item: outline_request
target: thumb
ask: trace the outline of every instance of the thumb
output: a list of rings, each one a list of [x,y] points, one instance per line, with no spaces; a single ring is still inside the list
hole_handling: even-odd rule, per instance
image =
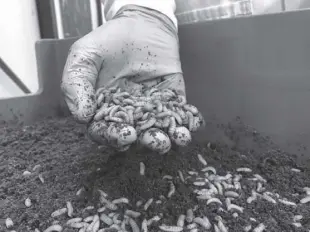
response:
[[[103,60],[101,52],[96,43],[91,37],[91,33],[76,42],[71,46],[67,60],[64,69],[62,78],[61,87],[64,97],[69,109],[76,120],[81,123],[88,123],[93,117],[96,110],[95,87],[101,65]]]

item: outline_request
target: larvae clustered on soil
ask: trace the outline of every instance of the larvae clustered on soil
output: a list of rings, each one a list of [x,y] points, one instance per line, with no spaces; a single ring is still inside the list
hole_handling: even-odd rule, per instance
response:
[[[97,110],[92,122],[88,125],[88,131],[89,135],[92,139],[100,144],[106,144],[107,142],[113,147],[121,151],[127,151],[133,143],[137,142],[142,146],[162,154],[167,153],[171,148],[171,142],[182,147],[186,146],[191,142],[192,138],[191,133],[196,131],[205,124],[203,117],[196,107],[187,103],[185,97],[176,93],[176,91],[169,89],[160,90],[155,88],[145,90],[130,92],[123,91],[119,88],[99,88],[96,93]]]

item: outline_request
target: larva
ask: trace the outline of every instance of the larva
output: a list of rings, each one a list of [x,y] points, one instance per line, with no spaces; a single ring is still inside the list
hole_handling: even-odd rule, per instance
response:
[[[150,128],[156,123],[156,119],[153,117],[149,119],[146,123],[141,125],[140,130],[146,130]]]
[[[131,99],[127,98],[128,99],[124,99],[122,102],[125,104],[130,105],[134,105],[135,102]]]
[[[38,177],[42,184],[44,184],[45,181],[42,174],[39,174]]]
[[[102,207],[97,210],[98,213],[102,213],[102,212],[106,211],[106,207]]]
[[[168,132],[171,137],[174,133],[176,129],[176,122],[174,117],[170,117],[170,123],[168,131]]]
[[[293,202],[288,201],[283,199],[278,199],[279,202],[286,205],[291,206],[297,206],[297,204]]]
[[[151,198],[145,203],[144,208],[145,212],[150,206],[153,202],[153,198]]]
[[[244,208],[243,210],[243,208],[239,206],[234,204],[229,204],[231,205],[228,205],[227,209],[229,210],[227,211],[236,210],[240,212],[243,213]]]
[[[127,113],[123,111],[118,111],[120,112],[116,112],[114,116],[114,117],[121,118],[125,121],[123,122],[129,123],[129,117]]]
[[[123,197],[121,198],[119,198],[112,201],[113,204],[129,204],[129,200],[127,198]]]
[[[14,224],[11,218],[6,218],[5,223],[6,227],[9,229],[13,227],[14,225]]]
[[[265,199],[267,201],[272,202],[270,203],[276,204],[276,202],[273,198],[268,195],[264,193],[262,196],[264,200]],[[310,202],[310,197],[309,200]]]
[[[23,172],[23,176],[27,177],[31,175],[31,172],[26,170],[26,171]]]
[[[105,95],[101,93],[101,95],[100,93],[97,99],[97,104],[99,107],[104,100],[105,96]]]
[[[298,228],[302,227],[302,224],[298,222],[295,222],[291,224]]]
[[[70,219],[65,223],[68,225],[76,223],[82,222],[82,218],[78,217],[80,218],[76,218]]]
[[[97,227],[98,221],[100,225],[100,219],[98,215],[94,215],[93,222],[92,220],[91,224],[87,227],[86,232],[92,232],[95,226]],[[97,231],[99,229],[99,225],[98,227]]]
[[[125,211],[125,215],[126,215],[132,218],[136,218],[140,217],[141,213],[139,212],[138,212],[131,210],[127,210]]]
[[[221,232],[221,231],[217,225],[215,223],[214,226],[214,231],[217,232]]]
[[[300,200],[301,205],[302,204],[305,204],[310,202],[310,195],[308,196],[307,196]]]
[[[173,226],[169,226],[167,225],[163,224],[159,226],[159,229],[166,232],[179,232],[183,231],[183,227]]]
[[[208,200],[212,198],[213,197],[209,194],[202,194],[196,197],[196,198],[200,200]]]
[[[186,220],[189,224],[190,223],[193,221],[194,217],[194,213],[192,209],[188,209],[186,213]]]
[[[252,172],[252,169],[248,168],[241,167],[243,168],[237,168],[237,172],[248,172],[246,173]]]
[[[161,113],[163,110],[163,103],[162,105],[161,101],[157,100],[158,101],[155,101],[157,113]]]
[[[182,95],[179,95],[178,98],[178,105],[180,106],[184,106],[186,103],[186,97]]]
[[[198,154],[197,156],[200,163],[204,166],[208,165],[207,164],[207,161],[205,160],[201,154]]]
[[[207,201],[207,205],[214,203],[218,203],[218,204],[222,205],[222,201],[221,203],[220,199],[216,198],[212,198]]]
[[[132,111],[131,109],[127,111],[129,122],[127,122],[131,125],[135,124],[134,123],[134,119],[133,110]]]
[[[151,226],[153,222],[157,222],[161,220],[161,218],[157,215],[147,221],[147,225],[150,226]]]
[[[142,232],[148,232],[148,228],[147,221],[145,218],[142,222],[141,229]]]
[[[213,184],[217,187],[217,189],[219,194],[222,195],[223,195],[223,188],[221,184],[222,183],[217,182]]]
[[[147,97],[151,97],[155,92],[158,92],[158,89],[156,88],[152,88],[148,91],[147,91],[146,95]]]
[[[143,162],[140,162],[140,175],[145,175],[145,166]]]
[[[178,218],[177,222],[177,226],[180,227],[184,227],[185,221],[186,216],[183,214],[181,214]]]
[[[82,187],[81,189],[80,189],[76,192],[76,196],[80,196],[81,194],[84,190]]]
[[[120,106],[118,105],[114,106],[113,107],[109,113],[110,118],[111,117],[114,117],[115,113],[119,110]]]
[[[227,191],[223,194],[227,197],[238,198],[239,196],[240,195],[236,192],[232,191]]]
[[[162,179],[166,179],[171,180],[174,178],[170,175],[165,175],[165,177],[164,175]]]
[[[53,225],[44,230],[44,232],[61,232],[63,229],[61,225]]]
[[[136,202],[136,207],[140,207],[143,203],[143,202],[144,201],[140,200]]]
[[[98,191],[100,195],[104,197],[104,198],[108,197],[108,194],[105,192],[99,189]]]
[[[301,215],[295,215],[293,218],[294,221],[299,221],[303,219],[303,216]]]
[[[188,174],[191,175],[198,175],[198,172],[194,171],[188,171]]]
[[[244,232],[249,232],[252,228],[252,226],[250,225],[248,225],[243,228]]]
[[[114,117],[106,116],[105,119],[105,121],[115,122],[118,123],[122,123],[124,120],[120,118],[116,117]]]
[[[188,111],[187,110],[186,114],[188,118],[188,128],[191,132],[193,130],[194,126],[194,117],[192,113]]]
[[[263,232],[266,228],[266,226],[262,223],[260,223],[257,227],[253,229],[253,232]]]
[[[197,228],[197,224],[196,223],[193,223],[189,224],[185,227],[190,230],[196,228]]]
[[[112,212],[107,215],[111,218],[117,213],[114,212]]]
[[[143,112],[142,109],[142,107],[136,107],[134,111],[134,114],[139,114],[137,113]]]
[[[257,190],[256,188],[257,192],[262,192],[264,190],[263,185],[261,182],[258,182],[257,185]]]
[[[129,218],[129,223],[132,229],[132,232],[140,232],[140,230],[136,222],[131,218]]]
[[[114,94],[114,97],[117,98],[123,98],[121,97],[126,98],[130,97],[130,94],[128,92],[122,92]]]
[[[194,184],[192,185],[199,186],[204,186],[208,183],[201,181],[197,181],[192,183]]]
[[[155,127],[160,128],[164,128],[163,123],[163,121],[161,120],[157,120],[154,125]]]
[[[158,118],[164,118],[170,116],[171,116],[171,111],[166,111],[159,113],[155,116]]]
[[[204,168],[200,171],[205,172],[211,171],[213,174],[217,175],[215,174],[217,173],[215,168],[211,166],[207,166],[209,167]]]
[[[165,117],[163,121],[163,128],[168,128],[170,124],[170,117]]]
[[[51,214],[51,217],[57,217],[62,215],[66,213],[67,212],[67,208],[63,208],[59,209],[55,211]]]
[[[106,204],[106,207],[111,210],[113,210],[113,211],[118,209],[118,207],[114,204],[108,200],[103,196],[101,194],[100,198],[100,202],[103,204]]]
[[[74,223],[68,224],[69,227],[78,229],[83,228],[89,225],[88,223],[84,222],[78,222]]]
[[[185,104],[184,106],[183,104],[183,108],[187,111],[191,113],[193,115],[197,115],[199,113],[198,109],[194,106],[189,104]]]
[[[185,182],[185,180],[182,172],[179,170],[178,173],[180,179],[184,184]]]
[[[73,215],[73,207],[71,202],[69,201],[66,203],[67,207],[67,213],[69,217],[72,217]]]
[[[117,218],[121,215],[118,214],[115,214],[112,219],[114,224],[118,224],[116,225],[121,224],[121,220],[120,220]]]
[[[258,179],[258,180],[266,183],[267,182],[263,177],[258,174],[254,174],[254,177]]]
[[[172,111],[171,114],[171,116],[175,118],[176,122],[180,125],[184,124],[183,123],[183,121],[181,117],[176,113]]]
[[[25,205],[26,207],[30,207],[32,204],[30,198],[27,198],[25,201]]]
[[[100,220],[104,223],[110,226],[111,225],[113,224],[113,220],[105,214],[104,213],[100,215]]]
[[[218,224],[218,228],[219,228],[221,232],[228,232],[228,229],[227,229],[221,219],[220,221],[219,219]]]
[[[197,217],[193,219],[193,223],[194,222],[199,225],[203,227],[203,228],[208,230],[211,229],[212,226],[209,220],[205,215],[203,218]]]
[[[145,114],[144,112],[143,118],[142,116],[141,120],[143,120],[143,121],[148,119],[149,118],[150,112],[146,112]]]
[[[169,191],[167,197],[169,198],[173,197],[171,196],[175,194],[175,189],[176,191],[175,186],[172,181],[169,181]]]

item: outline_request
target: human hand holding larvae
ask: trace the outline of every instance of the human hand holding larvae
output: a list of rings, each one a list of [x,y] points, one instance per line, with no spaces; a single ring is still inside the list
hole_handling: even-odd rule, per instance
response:
[[[108,89],[100,88],[96,94],[97,110],[93,120],[88,127],[89,134],[92,139],[99,143],[107,142],[114,147],[121,151],[129,149],[130,145],[136,142],[141,145],[161,154],[167,153],[170,149],[173,142],[178,146],[187,146],[191,141],[191,133],[199,129],[204,123],[203,117],[199,113],[196,107],[186,104],[186,100],[183,95],[179,95],[174,91],[169,89],[161,90],[154,88],[133,92],[135,93],[122,92],[120,88],[112,88]]]

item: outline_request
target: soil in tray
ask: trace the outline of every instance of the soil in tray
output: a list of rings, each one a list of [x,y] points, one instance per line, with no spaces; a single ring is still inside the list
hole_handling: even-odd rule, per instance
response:
[[[0,130],[0,231],[8,231],[5,226],[5,218],[10,217],[14,222],[14,228],[17,232],[32,231],[37,227],[41,232],[56,220],[63,226],[69,218],[66,214],[55,218],[51,218],[51,213],[58,209],[66,207],[66,202],[71,201],[74,208],[74,217],[84,217],[95,214],[97,208],[101,207],[99,200],[99,189],[107,193],[110,200],[125,196],[130,200],[129,204],[120,205],[117,212],[121,214],[128,208],[143,213],[137,221],[141,226],[141,221],[159,215],[162,219],[149,227],[149,231],[157,231],[160,224],[175,225],[180,214],[186,214],[187,209],[192,208],[196,217],[207,216],[212,224],[217,224],[216,218],[219,214],[229,231],[243,231],[244,227],[251,224],[253,229],[260,223],[264,223],[268,231],[308,231],[310,227],[310,204],[299,204],[300,199],[306,196],[303,187],[310,187],[310,176],[309,163],[305,158],[301,161],[295,156],[279,150],[271,141],[244,125],[238,120],[226,125],[220,125],[213,122],[208,123],[207,127],[222,134],[221,140],[210,143],[205,138],[197,137],[189,147],[180,149],[175,148],[167,155],[160,155],[145,151],[133,149],[124,153],[116,153],[104,148],[99,148],[85,137],[83,125],[76,124],[70,117],[39,122],[30,126],[14,126],[3,125]],[[237,173],[236,168],[245,167],[252,169],[252,173],[243,173],[240,181],[242,189],[234,190],[241,195],[232,202],[244,208],[244,212],[227,211],[224,196],[218,195],[223,204],[214,203],[207,205],[206,200],[198,200],[193,190],[205,187],[194,186],[197,176],[190,176],[187,171],[197,171],[199,177],[205,174],[200,170],[205,167],[198,159],[197,154],[201,154],[211,167],[216,169],[217,175],[224,176],[229,172],[233,175]],[[246,200],[251,194],[251,190],[256,189],[258,182],[250,179],[257,173],[267,181],[262,183],[264,190],[276,195],[270,195],[277,203],[258,198],[249,205]],[[162,178],[171,174],[176,191],[169,199],[167,196],[170,184],[167,179]],[[298,206],[289,206],[279,202],[278,197],[294,202]],[[139,174],[139,162],[145,163],[145,176]],[[142,209],[145,203],[150,198],[155,199],[147,210]],[[33,204],[29,207],[25,207],[25,198],[30,198]],[[182,171],[186,180],[184,184],[177,171]],[[294,215],[302,215],[303,219],[294,222]],[[25,170],[32,172],[31,176],[22,176]],[[136,207],[136,201],[143,201],[142,206]],[[64,227],[64,231],[79,231],[70,228]],[[94,206],[95,209],[84,210],[88,206]],[[80,195],[75,195],[79,189],[83,189]],[[44,184],[40,180],[39,175],[44,178]],[[301,223],[301,227],[293,223]],[[203,231],[199,226],[199,231]]]

